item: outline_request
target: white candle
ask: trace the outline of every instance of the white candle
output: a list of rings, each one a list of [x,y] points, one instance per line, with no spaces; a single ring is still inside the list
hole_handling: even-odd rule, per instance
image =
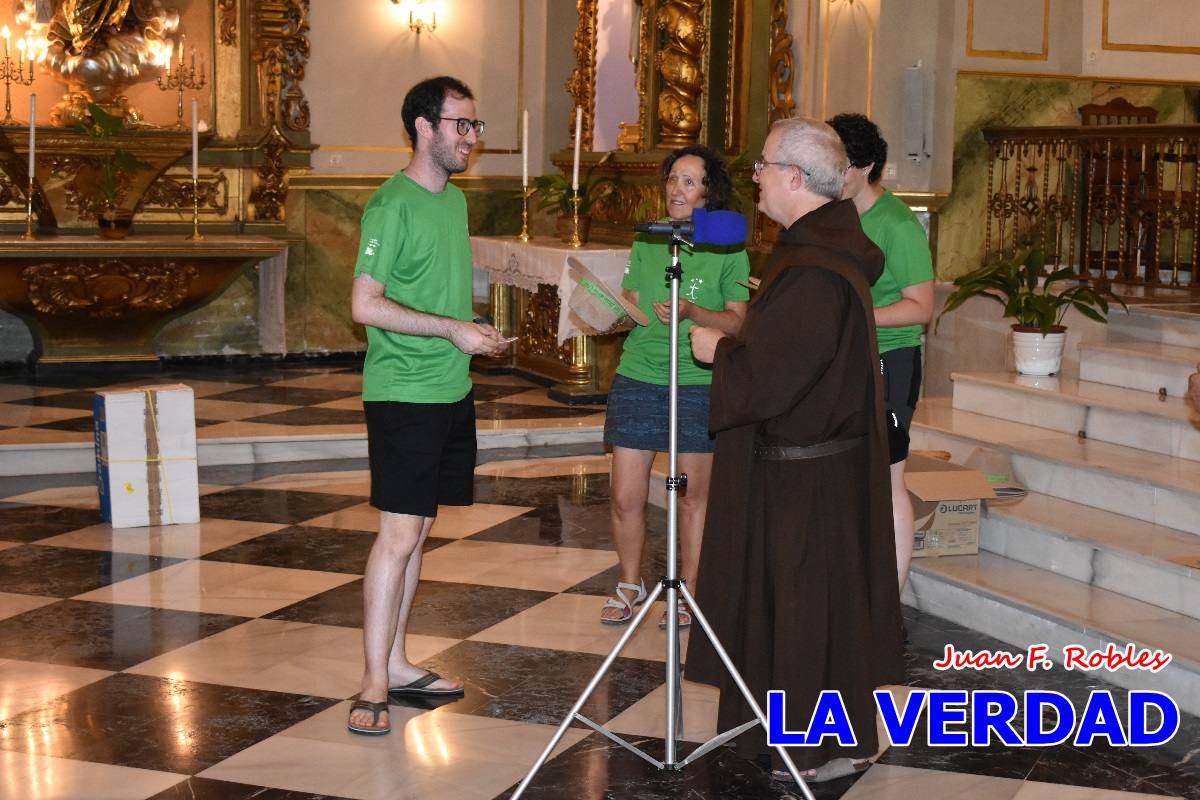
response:
[[[573,174],[572,183],[572,188],[577,193],[579,189],[579,175],[581,144],[582,124],[582,107],[576,106],[576,118],[574,148]]]
[[[529,118],[528,111],[526,108],[523,112],[522,145],[522,157],[523,163],[522,184],[523,188],[528,188],[528,160]]]
[[[192,175],[193,181],[198,181],[198,100],[192,97],[191,104],[192,132]]]
[[[36,108],[36,94],[30,94],[30,112],[29,135],[28,173],[31,180],[35,173]]]

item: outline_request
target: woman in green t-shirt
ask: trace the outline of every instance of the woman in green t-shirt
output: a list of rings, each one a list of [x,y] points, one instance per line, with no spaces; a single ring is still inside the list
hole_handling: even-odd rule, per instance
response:
[[[609,395],[604,440],[613,447],[611,520],[621,573],[614,595],[602,610],[601,621],[606,624],[625,624],[633,617],[633,610],[647,595],[640,569],[645,540],[645,514],[651,468],[656,453],[668,450],[669,287],[664,274],[670,263],[668,238],[637,235],[622,285],[625,295],[649,316],[649,324],[630,331]],[[678,470],[688,476],[688,487],[678,500],[678,520],[682,577],[694,593],[711,473],[713,444],[708,432],[711,367],[693,360],[687,333],[693,323],[736,334],[745,315],[749,292],[745,285],[750,267],[744,248],[697,246],[681,249],[678,417]],[[695,209],[725,210],[732,192],[732,182],[722,156],[707,148],[694,146],[675,150],[663,161],[662,174],[667,211],[671,220],[688,220]],[[681,607],[679,625],[691,625],[690,612]]]

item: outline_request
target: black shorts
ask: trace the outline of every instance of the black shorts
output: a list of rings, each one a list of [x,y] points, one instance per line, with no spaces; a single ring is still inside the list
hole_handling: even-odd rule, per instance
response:
[[[370,504],[381,511],[425,517],[436,517],[439,505],[463,506],[472,504],[474,472],[477,447],[473,390],[456,403],[415,403],[380,401],[364,401],[371,482]]]
[[[882,354],[880,360],[884,391],[884,404],[889,414],[888,426],[889,430],[890,463],[897,463],[908,458],[909,432],[919,396],[922,375],[921,368],[921,347],[915,346],[890,351]]]

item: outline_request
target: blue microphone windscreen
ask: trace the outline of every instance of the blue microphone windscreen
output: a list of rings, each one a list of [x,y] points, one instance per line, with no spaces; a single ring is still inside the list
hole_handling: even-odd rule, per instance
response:
[[[737,212],[724,210],[712,211],[697,207],[693,212],[693,222],[694,230],[692,240],[695,244],[707,244],[721,246],[732,246],[744,243],[747,237],[747,219]]]

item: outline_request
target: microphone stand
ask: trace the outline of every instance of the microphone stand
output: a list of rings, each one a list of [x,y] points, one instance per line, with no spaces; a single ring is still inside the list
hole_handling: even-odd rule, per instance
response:
[[[670,286],[668,447],[666,575],[661,578],[625,631],[566,715],[550,741],[509,799],[519,800],[573,722],[579,721],[661,770],[679,771],[719,746],[759,725],[768,730],[766,716],[716,636],[697,602],[678,575],[678,492],[686,488],[688,476],[677,473],[678,440],[678,380],[679,288],[682,276],[679,254],[681,245],[693,246],[676,227],[671,234],[671,262],[665,273]],[[580,711],[622,650],[646,618],[658,597],[665,589],[667,624],[665,746],[664,759],[660,761],[602,725],[582,715]],[[716,736],[698,747],[681,761],[677,761],[677,737],[683,721],[678,615],[680,595],[688,602],[694,620],[704,631],[726,669],[755,715],[755,719]],[[784,746],[775,747],[805,800],[816,800]]]

